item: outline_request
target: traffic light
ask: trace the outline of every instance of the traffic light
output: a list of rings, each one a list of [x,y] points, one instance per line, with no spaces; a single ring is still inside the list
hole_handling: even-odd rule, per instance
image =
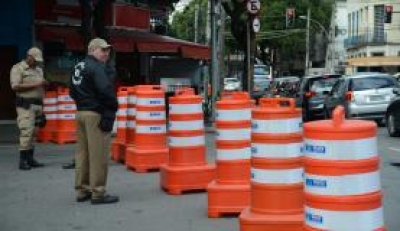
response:
[[[391,5],[385,5],[385,23],[391,23],[392,21],[393,6]]]
[[[294,27],[295,21],[295,8],[287,8],[286,11],[286,28],[290,28]]]

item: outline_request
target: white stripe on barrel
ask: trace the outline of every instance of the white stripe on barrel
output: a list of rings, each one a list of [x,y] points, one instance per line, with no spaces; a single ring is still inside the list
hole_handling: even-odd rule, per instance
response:
[[[315,159],[336,160],[355,160],[366,159],[371,158],[377,156],[377,141],[375,136],[371,138],[352,140],[319,140],[305,139],[304,142],[303,154],[310,157]]]

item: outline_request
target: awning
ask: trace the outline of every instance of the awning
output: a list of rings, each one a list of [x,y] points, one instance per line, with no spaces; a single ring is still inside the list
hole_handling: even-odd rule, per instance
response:
[[[204,48],[198,47],[182,46],[181,49],[182,57],[186,58],[201,59],[210,59],[211,54],[210,53],[210,49],[207,47],[202,47]],[[208,57],[209,58],[204,58],[204,57]]]
[[[136,46],[139,52],[144,53],[178,53],[179,49],[179,45],[178,44],[168,43],[162,42],[164,43],[156,42],[157,41],[152,42],[148,42],[142,41],[144,42],[136,42]]]
[[[132,52],[137,51],[141,53],[148,53],[157,54],[157,53],[173,55],[180,55],[185,58],[198,59],[210,59],[210,47],[203,45],[182,40],[174,38],[168,36],[164,36],[140,30],[121,28],[108,28],[110,38],[110,42],[114,47],[117,52]],[[55,25],[50,25],[36,24],[36,35],[38,40],[45,41],[58,41],[64,43],[68,49],[73,50],[84,51],[83,40],[79,27]]]
[[[400,57],[396,56],[380,56],[378,57],[370,57],[352,58],[347,60],[348,67],[349,66],[367,67],[382,66],[400,66]]]

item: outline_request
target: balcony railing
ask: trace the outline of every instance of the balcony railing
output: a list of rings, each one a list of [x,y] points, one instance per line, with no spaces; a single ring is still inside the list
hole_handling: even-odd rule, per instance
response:
[[[356,47],[372,45],[385,45],[387,42],[387,34],[386,32],[384,33],[370,33],[362,35],[354,36],[345,39],[344,44],[345,48],[349,48]]]

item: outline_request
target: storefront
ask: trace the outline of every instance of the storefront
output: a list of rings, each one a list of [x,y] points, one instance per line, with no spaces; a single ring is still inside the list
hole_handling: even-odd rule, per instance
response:
[[[396,56],[378,56],[374,57],[367,57],[351,58],[347,60],[347,63],[346,74],[350,74],[358,72],[383,72],[392,74],[396,73],[400,71],[400,57]]]

